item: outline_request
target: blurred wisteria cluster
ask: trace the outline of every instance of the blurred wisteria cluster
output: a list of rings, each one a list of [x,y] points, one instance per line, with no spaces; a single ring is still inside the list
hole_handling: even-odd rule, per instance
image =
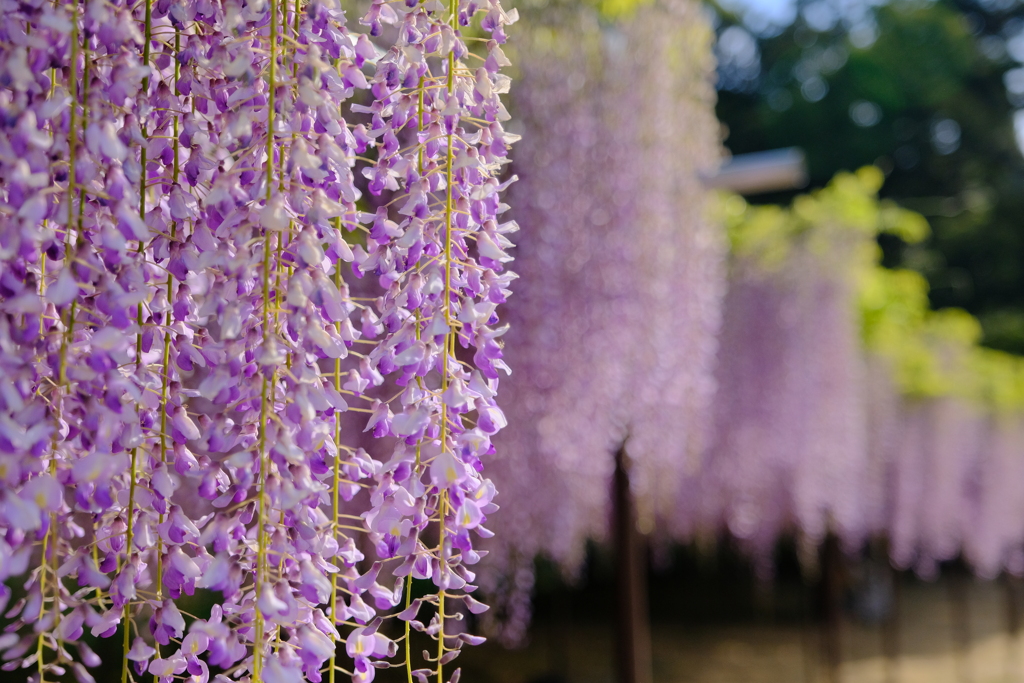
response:
[[[978,321],[959,309],[929,311],[927,283],[915,271],[882,269],[876,235],[885,231],[911,243],[925,238],[929,227],[921,216],[875,197],[884,179],[878,168],[838,175],[827,188],[798,198],[791,208],[751,207],[736,196],[725,201],[732,256],[719,358],[712,438],[697,474],[684,485],[674,535],[682,538],[708,530],[725,530],[750,551],[763,575],[771,574],[774,543],[782,535],[795,534],[805,550],[813,550],[831,533],[854,555],[871,539],[885,539],[892,565],[934,578],[941,562],[962,558],[982,577],[1024,573],[1024,445],[1019,439],[1024,410],[1024,358],[981,347]]]
[[[510,428],[499,435],[491,476],[506,500],[480,579],[499,608],[487,614],[496,632],[515,643],[527,633],[535,557],[547,556],[571,578],[583,565],[587,540],[609,541],[616,453],[624,454],[641,532],[660,545],[726,537],[750,556],[761,579],[771,579],[779,539],[795,538],[808,575],[815,575],[820,546],[831,536],[851,555],[882,539],[894,566],[933,577],[940,562],[962,557],[981,576],[1024,572],[1024,453],[1019,439],[1024,410],[1024,361],[980,346],[978,322],[961,310],[930,311],[926,283],[916,272],[882,268],[877,236],[885,232],[911,244],[928,235],[925,218],[877,197],[885,177],[877,167],[837,175],[828,187],[797,197],[791,207],[753,206],[734,195],[713,196],[706,183],[720,156],[709,81],[710,29],[695,2],[609,3],[548,4],[525,12],[516,61],[521,77],[510,107],[524,135],[513,166],[521,180],[511,188],[513,213],[530,230],[513,251],[523,280],[508,305],[508,358],[517,371],[504,385]]]
[[[510,427],[499,435],[492,476],[507,503],[493,525],[497,536],[486,543],[492,552],[481,579],[503,609],[487,615],[507,641],[519,641],[529,618],[534,556],[547,555],[573,574],[581,567],[587,539],[607,539],[614,454],[625,442],[642,529],[662,529],[675,512],[678,474],[695,466],[707,432],[721,301],[725,286],[725,241],[721,222],[714,219],[704,179],[715,172],[719,160],[718,125],[713,112],[711,30],[698,3],[683,0],[618,7],[554,1],[524,12],[524,25],[517,33],[515,63],[521,74],[510,103],[523,135],[513,165],[520,180],[510,188],[512,212],[529,231],[515,244],[516,270],[523,277],[507,307],[509,362],[516,370],[503,387]]]
[[[504,167],[514,136],[505,131],[505,27],[517,19],[496,0],[375,2],[350,18],[334,0],[289,3],[278,0],[75,0],[61,2],[0,2],[0,529],[0,609],[10,621],[0,638],[4,672],[27,668],[39,682],[71,673],[84,683],[100,663],[84,634],[123,641],[120,679],[267,681],[373,680],[377,667],[403,666],[410,680],[457,680],[449,664],[475,636],[465,632],[462,617],[487,608],[474,598],[475,535],[486,536],[495,488],[482,472],[494,436],[506,423],[494,400],[505,366],[496,308],[510,293],[509,236],[518,226],[503,216]],[[184,613],[179,602],[201,588],[220,594],[209,616]],[[422,656],[409,643],[428,636],[435,642]],[[380,440],[386,456],[375,459],[363,447]]]

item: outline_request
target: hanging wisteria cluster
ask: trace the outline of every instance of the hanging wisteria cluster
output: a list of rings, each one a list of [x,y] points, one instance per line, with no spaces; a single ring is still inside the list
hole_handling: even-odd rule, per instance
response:
[[[791,214],[769,211],[734,228],[728,292],[725,301],[711,439],[695,477],[684,477],[675,521],[677,538],[705,530],[726,530],[752,552],[759,572],[770,574],[775,543],[780,536],[795,528],[815,547],[829,530],[838,533],[852,547],[864,541],[862,482],[867,459],[863,354],[856,304],[857,276],[871,258],[870,241],[879,227],[878,210],[861,186],[866,180],[846,175],[812,201],[795,204]],[[850,201],[859,204],[846,211],[857,219],[847,221],[839,208]]]
[[[625,443],[644,527],[672,512],[677,475],[698,452],[713,386],[712,371],[724,275],[724,242],[720,225],[706,216],[709,196],[700,178],[712,173],[719,157],[710,54],[711,32],[697,2],[683,0],[640,6],[627,16],[611,17],[584,3],[547,3],[520,33],[515,62],[523,75],[510,105],[524,138],[516,150],[515,170],[520,179],[510,190],[514,215],[531,229],[515,247],[516,269],[523,278],[507,308],[509,361],[517,371],[503,386],[510,427],[497,438],[498,452],[490,475],[507,500],[487,547],[501,559],[490,562],[482,578],[503,609],[498,613],[502,635],[513,642],[521,638],[528,617],[534,555],[546,554],[572,575],[580,566],[587,538],[606,537],[615,451]]]
[[[121,680],[334,681],[339,674],[369,682],[380,667],[403,666],[411,679],[444,681],[462,644],[480,642],[455,621],[487,608],[473,597],[474,535],[484,535],[496,488],[481,473],[494,435],[506,422],[494,399],[505,366],[496,308],[509,295],[508,236],[518,226],[502,218],[502,170],[515,137],[505,131],[505,27],[517,19],[495,0],[375,2],[351,20],[334,0],[38,1],[0,3],[0,507],[0,607],[11,621],[0,637],[4,671],[28,668],[40,683],[71,672],[83,683],[100,663],[84,635],[122,640]],[[201,588],[218,595],[209,615],[185,614],[179,601]],[[388,445],[386,457],[374,459],[361,447],[366,433]],[[435,641],[420,658],[410,640]]]
[[[1018,358],[974,346],[981,334],[977,323],[963,312],[927,313],[926,284],[917,274],[888,272],[884,274],[891,306],[915,312],[917,320],[909,321],[907,315],[889,330],[875,329],[869,337],[869,442],[868,497],[883,501],[869,525],[872,531],[889,537],[892,562],[928,578],[937,575],[939,563],[962,555],[980,576],[992,578],[1005,571],[1024,576],[1024,442],[1021,438],[1024,421],[1024,365]],[[900,357],[881,338],[895,334],[920,338],[934,353]],[[879,306],[878,296],[868,297],[870,306]]]
[[[616,375],[617,362],[644,368],[644,341],[628,334],[636,328],[651,336],[660,328],[649,313],[622,329],[601,326],[602,319],[631,320],[620,300],[645,311],[643,297],[615,297],[617,287],[646,293],[636,264],[621,258],[621,273],[607,255],[643,249],[641,228],[628,233],[633,243],[612,227],[591,226],[588,210],[610,206],[613,189],[592,173],[590,182],[572,183],[575,169],[638,145],[624,133],[607,134],[604,114],[615,109],[587,89],[596,77],[582,58],[558,75],[532,71],[517,98],[521,120],[532,133],[519,151],[530,160],[518,189],[531,189],[515,205],[533,226],[560,225],[539,244],[522,243],[517,250],[519,268],[530,276],[508,312],[514,322],[510,355],[523,373],[506,387],[516,396],[509,413],[518,428],[502,434],[493,477],[514,502],[491,545],[503,559],[482,576],[503,610],[502,636],[521,639],[528,618],[533,557],[544,553],[571,571],[579,566],[583,539],[606,537],[612,452],[624,442],[631,456],[631,472],[639,505],[655,509],[654,532],[678,541],[727,534],[752,555],[760,576],[770,578],[778,538],[795,534],[802,559],[815,564],[818,546],[832,533],[848,552],[858,552],[869,539],[886,537],[893,564],[931,576],[940,562],[964,556],[981,576],[1024,572],[1024,452],[1020,438],[1024,408],[1024,361],[977,348],[978,325],[963,312],[930,313],[922,277],[878,267],[877,232],[886,230],[913,242],[928,231],[922,217],[876,199],[883,177],[876,168],[838,176],[828,188],[798,199],[790,209],[750,207],[736,196],[721,204],[732,243],[712,411],[701,416],[708,435],[687,459],[680,437],[660,441],[660,452],[637,448],[635,407],[649,407],[634,374]],[[543,100],[572,122],[535,149],[546,106],[531,107],[531,86],[543,83]],[[670,413],[650,415],[654,438],[691,425],[688,414],[662,396]],[[606,42],[583,44],[589,60],[613,48],[621,35],[606,29]],[[661,195],[642,182],[642,190],[617,179],[655,205]],[[678,360],[659,366],[676,381],[684,371]],[[693,318],[675,332],[678,345],[694,332]],[[654,222],[655,211],[624,202],[628,209]],[[571,346],[583,334],[597,338],[582,349]],[[541,203],[547,192],[557,193],[563,203]],[[619,339],[615,356],[600,340]],[[576,355],[594,371],[576,370]],[[656,473],[657,485],[646,483],[645,470]],[[541,48],[574,52],[542,40]],[[668,282],[688,282],[677,272]]]
[[[763,577],[772,573],[774,544],[782,535],[795,534],[810,561],[827,533],[834,534],[848,551],[858,551],[870,538],[886,538],[893,565],[934,577],[940,562],[962,557],[984,578],[1004,571],[1024,575],[1024,368],[1022,359],[977,347],[981,328],[963,311],[929,312],[926,281],[915,273],[880,268],[875,233],[889,230],[912,242],[923,237],[928,227],[921,217],[874,198],[884,178],[876,168],[838,176],[828,188],[798,199],[788,211],[774,207],[752,209],[736,196],[725,203],[733,244],[718,367],[712,438],[697,470],[683,477],[672,534],[676,539],[727,532],[749,551]]]

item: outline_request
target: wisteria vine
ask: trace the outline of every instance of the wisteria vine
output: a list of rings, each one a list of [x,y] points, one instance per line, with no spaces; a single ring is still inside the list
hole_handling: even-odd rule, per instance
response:
[[[333,0],[42,1],[0,3],[0,468],[0,607],[11,621],[0,636],[4,670],[29,669],[40,683],[70,671],[82,682],[100,662],[82,636],[122,638],[121,683],[150,674],[155,680],[334,681],[339,674],[369,682],[378,667],[404,666],[410,681],[442,680],[462,644],[482,641],[455,623],[487,607],[473,598],[474,535],[484,535],[496,488],[481,474],[494,435],[506,422],[494,399],[504,365],[497,307],[509,295],[508,236],[518,225],[502,219],[503,168],[514,136],[505,131],[505,27],[517,19],[495,0],[373,2],[356,24]],[[185,614],[179,601],[200,588],[220,594],[209,615]],[[419,636],[437,642],[419,664],[410,643]],[[377,460],[363,448],[370,434],[385,447]]]

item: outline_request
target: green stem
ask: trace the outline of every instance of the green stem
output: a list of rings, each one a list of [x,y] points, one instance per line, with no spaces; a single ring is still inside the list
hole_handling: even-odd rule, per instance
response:
[[[255,571],[255,594],[256,598],[253,676],[255,680],[261,680],[262,668],[264,628],[264,620],[259,605],[259,601],[265,576],[266,546],[263,527],[266,514],[265,488],[267,459],[266,454],[266,440],[265,436],[267,423],[268,401],[268,382],[265,376],[262,381],[260,421],[260,444],[259,497],[256,536],[257,534],[257,557]],[[269,259],[269,249],[265,261],[265,267]]]
[[[445,283],[443,303],[448,330],[445,336],[442,358],[442,392],[446,391],[449,385],[449,354],[454,340],[451,316],[452,272],[453,184],[453,170],[454,154],[453,147],[454,131],[447,134],[446,167],[445,226]],[[443,683],[443,665],[441,659],[444,653],[445,590],[440,590],[438,596],[438,657],[436,674],[438,683]],[[440,571],[446,571],[445,546],[445,520],[448,504],[448,493],[446,489],[439,494],[439,522],[440,528],[438,549],[439,555],[438,559]],[[446,86],[449,98],[454,97],[454,77],[455,65],[454,50],[448,53]],[[447,407],[443,401],[441,407],[441,446],[443,451],[448,449],[447,441],[448,433]],[[457,18],[457,0],[452,0],[450,23],[454,30]]]
[[[425,87],[424,89],[425,80],[425,76],[421,76],[419,80],[418,89],[417,118],[417,132],[422,134],[423,128],[424,106]],[[424,169],[424,159],[425,147],[424,143],[420,143],[418,154],[418,173],[422,176]]]
[[[257,525],[257,555],[255,583],[255,593],[257,604],[255,612],[255,633],[252,674],[255,680],[261,680],[263,664],[263,643],[265,626],[263,616],[258,605],[266,575],[266,542],[264,526],[266,519],[266,503],[265,490],[269,460],[267,456],[268,379],[265,373],[262,380],[261,395],[259,456],[260,460],[258,488],[259,498]],[[268,80],[266,203],[271,202],[274,167],[273,158],[277,47],[277,0],[270,0],[270,54]],[[271,244],[269,231],[264,227],[263,296],[262,324],[264,344],[270,339],[269,315],[270,297]],[[271,376],[277,373],[273,370]]]
[[[72,11],[71,52],[69,73],[71,102],[69,126],[69,168],[67,194],[68,211],[65,232],[65,268],[72,267],[71,242],[71,231],[74,218],[75,159],[78,142],[78,61],[80,49],[77,2],[73,2]],[[56,429],[53,440],[53,452],[49,465],[50,476],[56,476],[57,442],[61,417],[61,406],[63,390],[67,380],[66,366],[68,349],[73,339],[77,301],[72,301],[69,313],[68,324],[61,341],[55,408]],[[47,551],[52,556],[53,562],[58,562],[57,547],[59,538],[56,526],[56,513],[50,514],[50,524],[43,541],[42,564],[40,572],[40,593],[41,599],[39,616],[40,620],[45,612],[46,575],[47,569]],[[40,683],[45,682],[44,645],[44,633],[40,633],[37,640],[37,666]],[[59,579],[54,566],[54,629],[59,622],[60,610]],[[87,81],[83,86],[83,121],[87,105],[84,101],[87,91]],[[88,73],[88,55],[86,55],[86,76]],[[57,649],[57,662],[60,658],[60,645]],[[49,539],[52,533],[53,537],[52,546]]]
[[[131,549],[134,539],[133,521],[138,449],[134,447],[131,452],[129,495],[127,514],[126,546],[125,551],[126,562],[130,561]],[[122,620],[123,636],[123,646],[121,676],[121,683],[129,683],[129,667],[127,655],[129,650],[130,626],[131,615],[130,610],[130,604],[126,602],[123,608]]]
[[[129,505],[127,517],[126,546],[126,563],[130,562],[134,533],[133,521],[134,513],[134,498],[138,468],[138,449],[133,447],[130,476]],[[140,149],[139,216],[144,223],[146,216],[146,205],[148,152],[145,142]],[[123,626],[122,683],[127,683],[130,679],[127,656],[129,651],[130,629],[132,617],[129,603],[124,605]],[[152,29],[152,0],[146,0],[144,10],[144,31],[143,64],[146,68],[150,65]],[[137,306],[136,313],[137,334],[136,341],[136,369],[142,369],[143,305],[141,301]],[[159,546],[160,541],[158,537],[156,589],[158,601],[162,596],[162,550]],[[142,95],[148,98],[150,81],[148,73],[142,79]],[[137,246],[137,255],[140,261],[144,260],[145,244],[144,240],[140,239]],[[140,130],[143,140],[149,140],[145,121],[139,120]],[[161,656],[159,643],[156,643],[156,657]],[[161,434],[165,431],[162,424]]]
[[[333,469],[332,504],[332,534],[337,538],[340,508],[341,456],[340,450],[336,454]],[[337,573],[332,573],[331,578],[332,589],[331,596],[331,615],[332,623],[337,629],[337,602],[338,594]],[[334,386],[336,390],[341,391],[341,361],[339,357],[334,364]],[[342,259],[338,258],[335,264],[334,282],[339,289],[342,283],[341,272]],[[335,683],[336,652],[332,650],[329,673],[329,683]],[[335,444],[339,444],[341,436],[340,413],[335,411]],[[335,227],[341,235],[341,218],[337,217],[335,221]],[[337,643],[335,640],[335,651]]]
[[[179,170],[179,124],[180,114],[175,113],[173,121],[173,140],[172,142],[174,155],[173,166],[173,181],[177,185]],[[174,64],[175,95],[180,97],[180,91],[178,85],[180,78],[180,62],[175,58]],[[180,29],[175,29],[174,50],[175,55],[180,54]],[[175,105],[180,106],[180,102]]]
[[[144,143],[140,150],[140,157],[141,167],[139,185],[139,205],[138,210],[140,219],[145,223],[146,213],[146,204],[148,153],[147,147]],[[148,67],[150,62],[152,0],[146,0],[145,8],[144,31],[143,66]],[[143,312],[143,305],[141,302],[137,305],[136,320],[138,328],[136,344],[136,362],[137,368],[141,368],[142,360]],[[150,80],[147,72],[142,81],[142,91],[144,97],[148,97]],[[137,254],[141,260],[144,255],[145,244],[144,240],[140,239],[137,248]],[[139,121],[141,135],[145,141],[148,137],[145,121]]]
[[[71,100],[69,130],[69,152],[68,157],[69,169],[67,193],[68,212],[65,233],[65,256],[70,263],[70,244],[71,228],[73,220],[73,209],[74,189],[76,182],[75,174],[76,158],[76,151],[78,144],[78,104],[78,77],[77,66],[79,54],[78,25],[77,11],[72,11],[71,53],[69,75],[69,87]]]
[[[438,620],[439,628],[438,632],[437,663],[437,683],[443,683],[443,665],[441,659],[445,652],[444,640],[445,634],[444,626],[445,614],[445,604],[446,590],[440,590],[438,594]],[[446,569],[445,550],[445,519],[448,509],[448,492],[446,488],[440,495],[439,510],[439,523],[440,527],[439,538],[439,565],[442,572]]]
[[[84,132],[87,127],[89,115],[88,94],[90,79],[90,70],[91,65],[90,54],[87,44],[87,39],[83,39],[82,51],[84,58],[84,64],[82,84],[82,121],[81,125]],[[79,187],[79,199],[77,228],[78,242],[82,242],[83,236],[82,228],[84,217],[85,195],[85,187]]]
[[[410,620],[406,620],[404,627],[404,643],[407,683],[413,683],[413,678],[411,660],[411,646],[410,639],[411,635]],[[412,584],[412,575],[411,573],[406,576],[406,586],[405,609],[409,608],[411,604]]]
[[[46,571],[47,573],[46,557],[49,545],[50,532],[49,528],[43,539],[42,554],[42,566],[40,572],[40,592],[41,598],[39,612],[37,620],[41,620],[45,612]],[[44,633],[40,632],[37,638],[37,670],[39,675],[40,683],[45,683],[44,672]]]
[[[81,125],[83,132],[87,128],[89,116],[88,104],[91,66],[91,56],[88,46],[88,38],[83,36],[82,51],[84,58],[84,64],[82,84],[82,118]],[[77,227],[78,242],[82,242],[85,199],[85,187],[80,187],[79,192],[79,199]],[[92,552],[94,562],[99,566],[98,555],[98,546],[93,543]],[[95,589],[95,596],[98,605],[102,603],[102,591],[99,587]]]
[[[167,445],[166,437],[167,431],[167,409],[170,378],[170,320],[168,318],[163,335],[162,378],[160,409],[160,463],[166,463]],[[172,171],[172,182],[177,186],[179,171],[178,128],[180,123],[176,114],[173,120],[174,139],[172,141],[174,155]],[[162,599],[163,566],[162,539],[157,537],[157,564],[156,577],[157,600]],[[167,302],[173,301],[173,279],[169,272],[165,282]],[[170,236],[172,242],[176,241],[177,221],[171,221]],[[175,30],[175,53],[180,49],[180,30]],[[179,64],[175,59],[174,74],[176,84],[179,76]],[[159,514],[159,523],[164,524],[164,513]],[[174,93],[178,94],[177,84]]]

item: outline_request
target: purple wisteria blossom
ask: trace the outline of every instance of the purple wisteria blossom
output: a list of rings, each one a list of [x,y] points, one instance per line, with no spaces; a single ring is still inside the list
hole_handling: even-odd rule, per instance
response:
[[[514,137],[505,132],[505,28],[517,18],[494,1],[372,4],[363,17],[349,18],[334,0],[290,4],[278,1],[0,2],[0,437],[0,581],[24,583],[25,599],[9,607],[10,587],[0,585],[0,607],[12,621],[0,637],[4,671],[30,667],[39,682],[71,670],[81,682],[99,662],[81,636],[119,637],[123,643],[122,682],[149,674],[156,680],[226,680],[372,680],[376,668],[393,664],[444,681],[444,667],[472,637],[456,637],[449,620],[465,604],[474,609],[473,536],[483,534],[496,489],[481,473],[505,419],[495,400],[505,365],[496,307],[509,296],[508,237],[517,224],[503,219],[501,172]],[[209,616],[183,613],[177,602],[201,589],[220,594]],[[418,664],[409,650],[410,630],[417,628],[436,640],[436,651]],[[409,614],[413,578],[432,582],[418,617]],[[387,447],[367,455],[363,428]]]
[[[770,574],[775,543],[781,535],[797,529],[809,546],[817,546],[831,530],[855,548],[867,537],[862,481],[867,466],[864,361],[856,307],[856,276],[862,261],[849,255],[863,250],[873,233],[829,220],[800,233],[796,228],[778,244],[758,242],[753,228],[750,242],[734,249],[717,368],[718,392],[715,398],[711,437],[698,467],[679,479],[683,483],[674,525],[678,535],[727,531],[752,553],[759,573]]]
[[[673,516],[677,475],[698,454],[713,390],[712,373],[721,298],[724,288],[724,233],[707,213],[709,195],[700,178],[713,172],[719,156],[710,77],[710,30],[697,5],[682,1],[639,7],[632,16],[609,21],[586,4],[548,3],[519,40],[522,82],[512,95],[512,112],[525,137],[516,150],[515,169],[522,179],[510,189],[514,214],[531,231],[515,246],[516,266],[523,279],[507,309],[509,361],[517,371],[503,386],[510,428],[500,434],[491,476],[507,501],[487,547],[502,560],[490,562],[483,578],[502,609],[501,633],[511,641],[521,638],[528,618],[534,556],[544,553],[572,574],[580,567],[587,539],[607,536],[615,451],[625,442],[643,525]]]
[[[980,576],[991,579],[1004,570],[1016,575],[1024,574],[1024,523],[1021,518],[1024,505],[1021,418],[1016,411],[951,396],[905,396],[898,390],[890,360],[875,356],[869,357],[869,389],[871,393],[868,415],[871,461],[865,495],[884,504],[873,507],[872,530],[889,536],[892,563],[929,578],[937,575],[939,563],[962,555]]]
[[[791,209],[749,209],[738,197],[728,200],[743,218],[731,218],[733,245],[719,356],[711,438],[698,467],[682,476],[670,535],[678,539],[727,533],[753,556],[757,570],[766,578],[771,574],[777,538],[793,534],[812,563],[826,534],[833,534],[847,552],[858,553],[869,539],[885,538],[893,565],[928,577],[937,575],[940,562],[963,557],[981,577],[994,577],[1003,571],[1024,574],[1024,497],[1019,394],[1015,394],[1019,359],[974,346],[981,332],[977,322],[961,311],[930,312],[920,275],[878,267],[876,231],[924,220],[873,198],[884,177],[871,168],[837,176],[829,187],[797,200]]]

